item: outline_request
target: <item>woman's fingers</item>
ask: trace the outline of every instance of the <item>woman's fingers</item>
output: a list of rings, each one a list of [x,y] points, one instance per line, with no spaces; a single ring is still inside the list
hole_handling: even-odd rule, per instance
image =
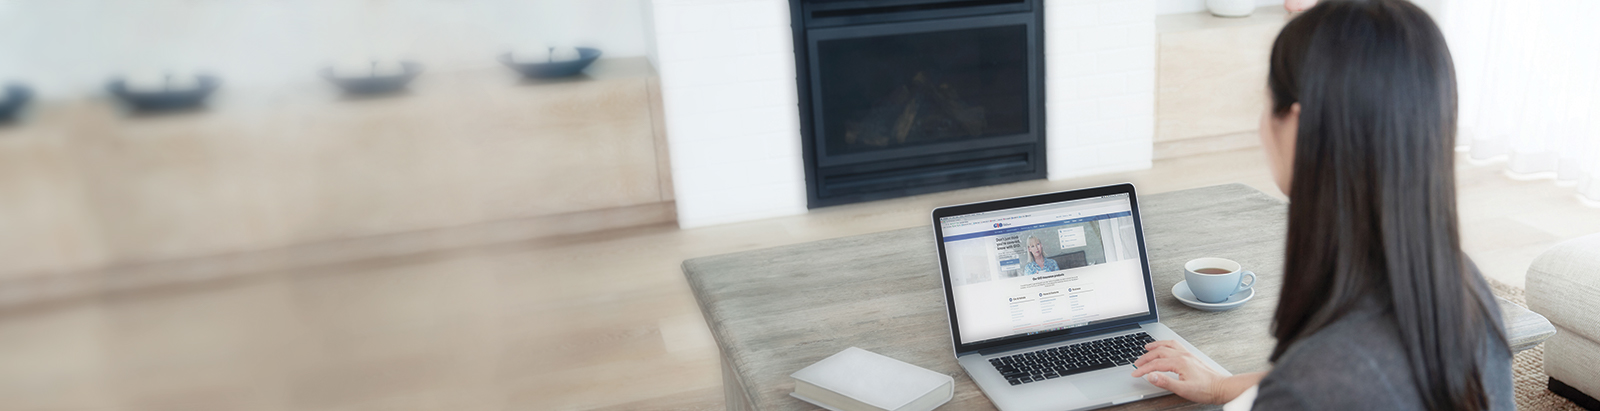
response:
[[[1214,386],[1219,376],[1179,343],[1173,340],[1164,340],[1150,343],[1145,346],[1147,353],[1141,356],[1134,364],[1137,369],[1131,376],[1144,378],[1151,384],[1193,401],[1208,403],[1215,403]],[[1176,373],[1176,376],[1165,373]]]
[[[1187,362],[1180,359],[1170,358],[1160,358],[1148,362],[1141,366],[1137,366],[1136,371],[1131,375],[1134,377],[1139,377],[1153,372],[1162,371],[1179,373],[1181,376],[1186,370],[1186,366]]]
[[[1132,365],[1137,368],[1142,366],[1148,362],[1159,358],[1163,358],[1163,356],[1156,352],[1149,352],[1137,358]]]
[[[1174,380],[1175,379],[1167,378],[1164,374],[1155,373],[1144,376],[1145,379],[1153,385],[1171,391],[1169,387]]]
[[[1190,363],[1189,359],[1194,356],[1174,340],[1154,341],[1144,347],[1148,352],[1135,361],[1134,365],[1137,369],[1132,376],[1137,377],[1156,371],[1168,371],[1183,374],[1187,369],[1186,365]]]
[[[1191,354],[1185,351],[1182,351],[1168,347],[1157,347],[1156,349],[1150,350],[1134,362],[1134,366],[1137,367],[1142,366],[1145,362],[1159,358],[1173,358]]]
[[[1179,385],[1184,382],[1180,379],[1171,377],[1171,376],[1159,373],[1152,373],[1144,377],[1147,381],[1156,386],[1177,393],[1178,391]]]
[[[1145,349],[1149,351],[1153,351],[1159,347],[1166,347],[1181,350],[1184,348],[1174,340],[1161,340],[1159,341],[1155,341],[1145,345]]]
[[[1206,391],[1205,384],[1186,380],[1159,373],[1151,373],[1145,377],[1145,380],[1158,387],[1167,390],[1192,401],[1210,403],[1213,399],[1205,395]]]
[[[1173,345],[1161,345],[1152,349],[1148,349],[1144,355],[1139,355],[1139,360],[1133,360],[1133,366],[1139,366],[1144,365],[1144,361],[1151,360],[1158,358],[1194,357],[1194,353],[1190,353],[1189,350],[1185,350],[1180,347],[1173,347]]]

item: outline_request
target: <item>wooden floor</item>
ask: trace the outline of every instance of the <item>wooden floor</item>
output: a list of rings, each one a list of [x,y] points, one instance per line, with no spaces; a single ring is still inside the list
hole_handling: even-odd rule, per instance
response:
[[[1159,160],[1151,170],[1060,181],[1035,181],[816,210],[805,215],[688,230],[659,226],[420,254],[402,258],[258,276],[0,312],[0,408],[24,410],[282,410],[721,409],[721,383],[715,347],[678,267],[687,258],[922,225],[934,206],[1132,180],[1145,194],[1239,181],[1277,196],[1260,151],[1252,149]],[[1567,190],[1545,181],[1515,181],[1500,175],[1498,166],[1460,166],[1461,212],[1467,248],[1490,277],[1521,287],[1525,269],[1538,253],[1557,241],[1600,231],[1600,210],[1582,207]]]

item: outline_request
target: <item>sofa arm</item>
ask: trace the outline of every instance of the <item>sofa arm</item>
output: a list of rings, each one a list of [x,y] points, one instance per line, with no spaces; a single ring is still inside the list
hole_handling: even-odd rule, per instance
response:
[[[1527,301],[1531,310],[1543,315],[1554,324],[1592,340],[1600,340],[1600,234],[1593,234],[1557,244],[1542,254],[1534,261],[1527,274]]]
[[[1543,316],[1508,300],[1495,297],[1501,311],[1501,318],[1504,323],[1508,345],[1513,354],[1535,347],[1549,339],[1557,333],[1557,329]]]

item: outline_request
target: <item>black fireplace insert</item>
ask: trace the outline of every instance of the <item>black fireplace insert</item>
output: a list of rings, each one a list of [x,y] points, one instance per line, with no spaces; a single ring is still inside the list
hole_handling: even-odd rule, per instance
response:
[[[1040,0],[791,0],[801,121],[809,206],[813,208],[1045,177],[1043,98],[1042,12]]]

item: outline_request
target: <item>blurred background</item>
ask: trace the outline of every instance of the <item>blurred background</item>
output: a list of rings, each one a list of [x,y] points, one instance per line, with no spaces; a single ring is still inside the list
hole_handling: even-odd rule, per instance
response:
[[[0,83],[18,83],[31,89],[35,102],[3,129],[4,205],[0,279],[204,256],[632,204],[642,194],[659,203],[659,186],[619,187],[619,168],[655,170],[649,80],[654,74],[645,59],[645,31],[639,1],[7,1],[0,2]],[[526,80],[496,60],[501,53],[555,47],[592,46],[608,57],[585,73],[548,84]],[[354,96],[319,76],[319,69],[350,67],[362,75],[372,61],[388,66],[404,60],[422,63],[423,73],[401,91],[379,96]],[[113,78],[154,90],[192,86],[196,74],[216,76],[220,84],[200,106],[175,110],[135,110],[106,90]],[[545,176],[563,170],[572,154],[623,158],[581,163],[592,175],[555,182]],[[575,142],[594,148],[565,154],[561,145]],[[558,193],[576,196],[559,202],[540,201]]]
[[[0,410],[546,409],[565,368],[546,355],[557,337],[546,317],[551,293],[571,291],[558,280],[539,280],[549,245],[530,241],[564,233],[673,221],[670,197],[658,168],[659,88],[647,56],[645,2],[634,0],[350,0],[228,1],[0,0],[0,84],[25,88],[31,98],[0,129],[0,365]],[[603,57],[566,78],[524,76],[499,60],[508,51],[530,63],[572,59],[552,49],[596,49]],[[423,71],[400,90],[351,94],[322,75],[325,68],[347,77],[393,74],[402,60],[419,63]],[[107,87],[119,79],[135,97],[176,98],[200,86],[197,75],[213,76],[218,84],[199,103],[140,107]],[[482,247],[509,243],[502,255]],[[501,380],[518,382],[515,389],[496,388]]]
[[[6,0],[0,6],[6,36],[0,42],[7,54],[0,67],[8,80],[25,80],[42,94],[58,98],[99,94],[105,80],[113,75],[202,71],[222,74],[237,98],[316,81],[315,69],[347,59],[412,59],[426,63],[433,72],[499,67],[493,57],[502,52],[554,46],[590,46],[603,49],[608,57],[636,57],[646,55],[645,3],[636,0],[434,1],[322,1],[300,0],[262,1],[145,0],[134,2],[91,0],[34,1]]]
[[[1250,18],[1215,18],[1200,0],[1042,0],[1049,80],[1051,153],[1050,178],[828,207],[807,207],[789,5],[781,0],[0,0],[0,410],[282,410],[721,409],[723,392],[717,349],[678,265],[688,258],[923,225],[934,206],[1129,181],[1147,193],[1239,182],[1279,196],[1259,151],[1255,129],[1262,107],[1266,50],[1288,15],[1279,0],[1255,0]],[[1600,28],[1596,1],[1429,0],[1419,2],[1442,23],[1457,59],[1463,111],[1459,169],[1465,246],[1490,278],[1521,288],[1528,263],[1552,244],[1600,230],[1592,203],[1600,201]]]

